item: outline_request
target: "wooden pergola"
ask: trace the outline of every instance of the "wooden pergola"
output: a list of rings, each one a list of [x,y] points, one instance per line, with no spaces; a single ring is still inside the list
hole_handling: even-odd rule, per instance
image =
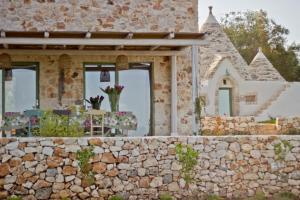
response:
[[[199,45],[207,43],[203,39],[206,33],[192,33],[156,32],[72,32],[63,31],[57,32],[33,32],[1,31],[0,44],[0,54],[5,53],[17,55],[59,55],[65,53],[71,55],[124,55],[147,56],[170,56],[171,64],[171,135],[177,134],[177,70],[176,57],[187,53],[183,49],[191,47],[192,72],[192,89],[193,111],[197,94],[197,90],[198,54]],[[193,132],[197,131],[195,116],[193,112]]]

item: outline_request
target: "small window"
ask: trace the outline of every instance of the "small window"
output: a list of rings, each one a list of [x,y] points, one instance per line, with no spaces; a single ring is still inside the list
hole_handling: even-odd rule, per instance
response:
[[[225,79],[223,79],[223,85],[227,85],[227,80]]]
[[[247,95],[244,97],[246,104],[256,104],[257,100],[257,96],[255,95]]]

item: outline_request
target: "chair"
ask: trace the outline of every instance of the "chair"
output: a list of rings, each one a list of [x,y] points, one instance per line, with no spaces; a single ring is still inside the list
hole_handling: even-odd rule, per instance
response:
[[[32,110],[28,110],[24,111],[24,115],[29,118],[28,125],[28,136],[31,137],[32,137],[32,128],[39,128],[39,122],[37,122],[40,117],[42,116],[42,112],[41,110],[33,109]]]
[[[101,133],[103,137],[104,135],[104,119],[105,111],[92,109],[87,112],[89,116],[90,122],[90,133],[92,137],[94,132]],[[100,128],[100,131],[94,131],[95,128]],[[96,121],[99,123],[94,123]]]

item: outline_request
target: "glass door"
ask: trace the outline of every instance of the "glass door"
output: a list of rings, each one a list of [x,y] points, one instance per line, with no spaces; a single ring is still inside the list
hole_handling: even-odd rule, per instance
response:
[[[129,136],[140,136],[149,135],[151,132],[151,107],[152,103],[151,98],[151,63],[136,63],[130,65],[129,69],[116,72],[114,64],[85,64],[85,98],[94,97],[98,95],[102,95],[105,97],[101,105],[101,109],[106,111],[110,111],[109,101],[106,94],[101,91],[100,88],[104,89],[108,86],[114,87],[116,85],[120,85],[125,86],[123,90],[120,97],[119,107],[119,111],[125,111],[132,112],[137,118],[138,125],[137,130],[133,131],[128,131]],[[100,82],[100,73],[103,69],[110,74],[110,81],[106,82]],[[87,108],[90,105],[86,104]]]
[[[219,115],[222,116],[231,116],[231,89],[229,88],[220,88],[219,91]]]
[[[122,111],[129,111],[133,113],[137,117],[138,121],[138,126],[136,131],[129,131],[129,134],[137,136],[142,136],[149,135],[150,130],[151,118],[151,106],[150,81],[149,70],[141,69],[128,69],[130,70],[119,71],[119,84],[124,86],[124,89],[121,95],[120,100],[121,98],[119,110]]]

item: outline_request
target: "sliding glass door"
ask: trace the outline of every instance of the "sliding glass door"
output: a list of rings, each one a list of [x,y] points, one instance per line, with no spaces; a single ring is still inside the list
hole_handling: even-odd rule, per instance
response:
[[[108,86],[113,86],[117,84],[124,86],[124,89],[121,94],[120,99],[119,107],[119,111],[126,111],[131,112],[137,117],[138,125],[137,130],[128,132],[130,136],[139,136],[150,135],[151,131],[151,63],[136,63],[130,65],[129,69],[115,72],[115,65],[99,64],[85,64],[85,98],[94,97],[98,95],[103,95],[105,98],[101,106],[102,110],[110,111],[109,101],[107,95],[100,90],[100,88],[105,88]],[[101,70],[109,73],[110,79],[108,82],[100,82],[100,74]]]
[[[119,72],[119,84],[124,86],[124,91],[122,94],[122,99],[120,102],[120,111],[129,111],[134,113],[138,120],[138,124],[137,131],[129,131],[129,133],[140,136],[149,135],[151,120],[150,122],[151,116],[151,109],[150,104],[151,106],[150,82],[149,71],[140,69],[132,69]]]
[[[1,100],[2,98],[1,105],[2,113],[7,112],[23,112],[24,110],[31,109],[37,105],[38,101],[38,63],[14,63],[11,70],[1,70]],[[11,78],[7,78],[7,77],[11,75]]]

